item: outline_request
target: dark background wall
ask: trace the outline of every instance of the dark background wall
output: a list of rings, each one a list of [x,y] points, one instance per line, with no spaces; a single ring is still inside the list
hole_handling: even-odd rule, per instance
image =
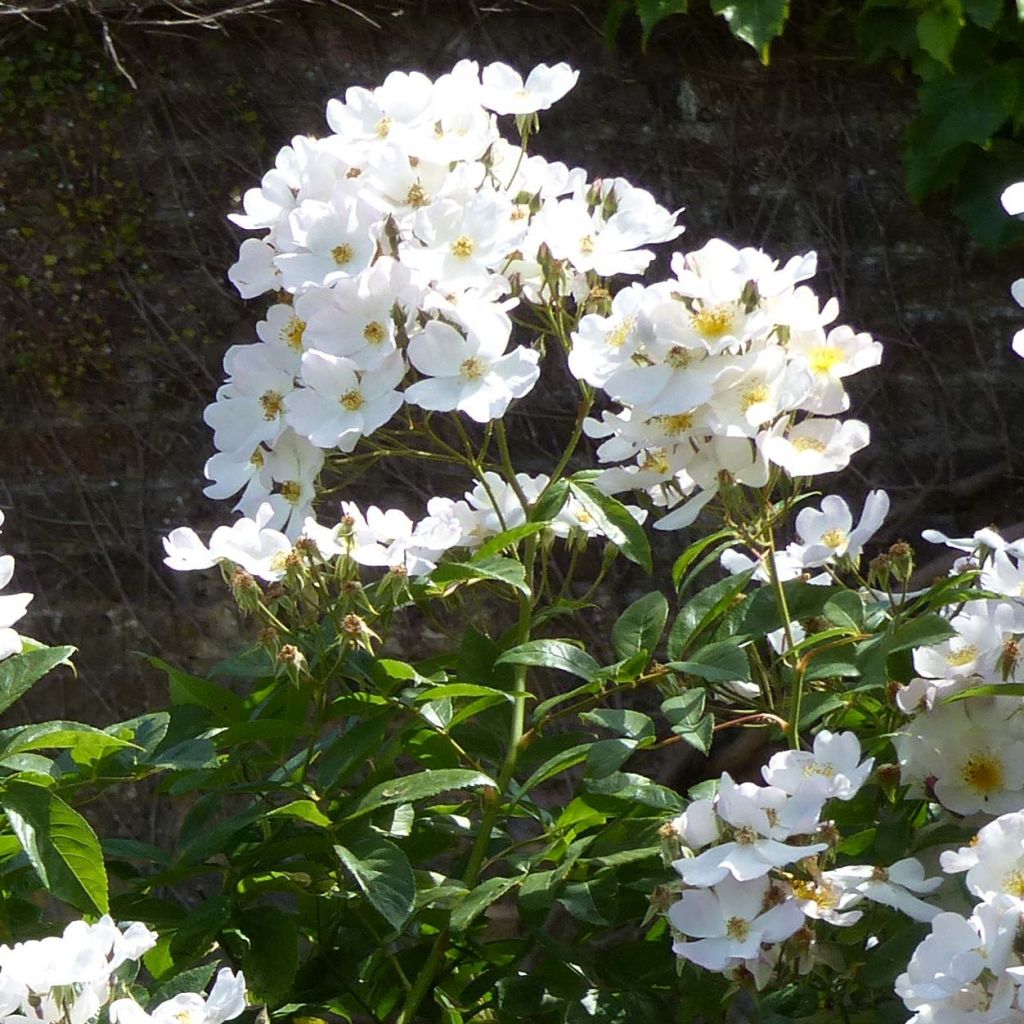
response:
[[[506,61],[526,71],[537,62],[567,60],[582,71],[577,89],[545,118],[538,151],[602,175],[625,175],[673,208],[685,205],[685,247],[697,248],[713,235],[765,248],[782,259],[813,247],[820,255],[819,292],[840,298],[843,319],[885,341],[885,367],[856,380],[854,412],[873,426],[874,443],[844,475],[822,483],[853,498],[872,485],[889,488],[895,504],[886,537],[915,536],[925,524],[955,530],[1020,521],[1024,367],[1008,346],[1024,316],[1007,295],[1021,269],[1020,252],[992,256],[978,250],[941,206],[918,210],[904,197],[898,140],[913,111],[913,92],[887,67],[865,70],[853,61],[849,41],[813,39],[796,24],[765,69],[711,17],[676,19],[658,30],[644,55],[629,25],[615,50],[601,40],[602,3],[424,2],[390,4],[353,2],[352,6],[294,3],[228,22],[220,28],[126,24],[112,12],[106,46],[100,21],[86,12],[0,20],[0,506],[9,514],[1,548],[18,556],[17,586],[37,594],[24,630],[45,640],[76,643],[80,674],[47,681],[33,701],[11,711],[10,724],[41,713],[106,723],[163,701],[163,683],[133,652],[153,652],[190,667],[208,666],[245,635],[215,576],[172,574],[161,565],[160,536],[176,525],[210,526],[230,511],[201,497],[202,467],[211,445],[200,415],[220,380],[219,360],[228,344],[249,340],[261,306],[241,303],[224,278],[241,236],[224,218],[293,134],[324,132],[323,104],[352,84],[378,84],[390,69],[446,70],[459,58]],[[543,470],[551,426],[571,415],[554,387],[514,427],[525,468]],[[361,487],[361,497],[392,504],[427,496],[435,482],[387,468]]]

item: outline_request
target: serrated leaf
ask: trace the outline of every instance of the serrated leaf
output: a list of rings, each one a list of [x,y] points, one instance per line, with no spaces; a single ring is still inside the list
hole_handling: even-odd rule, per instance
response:
[[[823,609],[824,616],[838,626],[845,627],[859,631],[864,629],[864,603],[860,594],[856,591],[848,590],[836,594],[825,602]]]
[[[473,561],[474,565],[490,556],[497,555],[507,548],[515,546],[522,540],[541,532],[549,527],[549,521],[535,521],[531,520],[503,532],[489,539],[476,551]]]
[[[585,780],[584,787],[588,793],[615,798],[630,804],[641,804],[659,811],[679,813],[683,805],[683,798],[672,790],[653,782],[644,776],[632,773],[620,772],[602,779]]]
[[[106,914],[109,910],[107,877],[99,841],[88,822],[59,797],[45,788],[11,781],[0,792],[0,803],[14,832],[41,882],[53,896],[81,909]]]
[[[677,672],[697,676],[708,681],[750,681],[750,668],[747,656],[744,650],[733,641],[721,641],[698,648],[687,660],[670,662],[665,666]]]
[[[505,878],[493,877],[482,882],[462,898],[457,898],[450,919],[450,925],[455,932],[465,931],[479,915],[495,902],[518,885],[522,879],[518,877]]]
[[[311,799],[299,799],[265,813],[265,818],[294,818],[322,828],[329,828],[333,825],[331,821]]]
[[[477,788],[497,788],[494,780],[481,772],[464,769],[438,769],[426,771],[378,784],[361,797],[347,817],[355,818],[384,807],[396,804],[413,803],[419,800],[431,798],[453,790]]]
[[[906,649],[936,644],[956,635],[956,630],[950,625],[949,620],[935,613],[930,613],[902,624],[884,639],[886,650],[890,653]]]
[[[519,792],[524,795],[538,785],[573,767],[585,761],[591,744],[585,743],[560,751],[549,758],[536,769],[522,786]]]
[[[573,674],[589,682],[594,680],[600,670],[598,663],[585,651],[567,641],[550,639],[528,641],[502,653],[497,659],[496,664],[516,664],[556,669]]]
[[[695,722],[685,722],[672,726],[672,732],[680,737],[686,743],[706,756],[710,751],[713,738],[714,726],[714,718],[710,715],[706,715]]]
[[[71,721],[52,721],[0,732],[0,755],[5,757],[31,751],[51,749],[67,749],[75,763],[85,765],[93,763],[115,750],[137,748],[135,744],[88,725]]]
[[[636,739],[620,738],[600,740],[591,744],[586,756],[585,777],[599,779],[619,770],[632,755],[638,746]]]
[[[698,689],[665,699],[661,705],[661,710],[669,722],[674,725],[690,722],[695,722],[702,717],[705,705],[706,695],[704,690]]]
[[[449,562],[439,565],[429,576],[434,583],[493,581],[503,583],[524,594],[529,595],[530,591],[525,579],[525,569],[518,560],[498,556],[493,556],[484,559],[467,562]]]
[[[150,1012],[162,1003],[171,999],[178,995],[186,993],[204,992],[213,976],[217,964],[211,963],[192,968],[178,973],[156,988],[150,997],[146,1007]]]
[[[215,718],[226,724],[244,721],[247,717],[243,703],[239,697],[225,688],[208,680],[197,677],[176,668],[156,656],[150,656],[145,659],[155,667],[165,672],[168,678],[171,702],[175,705],[190,705],[204,708],[213,714]]]
[[[581,720],[611,731],[623,736],[637,740],[654,737],[655,729],[653,721],[644,713],[628,709],[598,709],[580,714]]]
[[[415,905],[415,881],[408,859],[400,848],[386,839],[374,836],[351,843],[347,846],[335,845],[334,851],[370,903],[389,923],[396,932],[400,931],[412,913]]]
[[[659,592],[655,591],[640,598],[629,606],[613,625],[611,639],[613,648],[620,659],[624,659],[643,651],[653,654],[660,640],[665,627],[669,611],[668,600]]]
[[[274,905],[263,905],[246,909],[239,917],[241,930],[249,940],[249,947],[241,963],[247,988],[255,997],[256,1002],[276,1004],[290,991],[299,966],[298,934],[295,922],[290,915]]]
[[[650,545],[644,528],[637,522],[623,504],[598,490],[593,484],[576,476],[570,482],[570,490],[604,536],[616,545],[625,557],[644,568],[649,574],[653,571]]]
[[[753,575],[753,569],[723,579],[700,591],[683,605],[670,631],[667,647],[669,659],[680,659],[686,656],[689,647],[717,622],[734,606]]]
[[[54,668],[61,664],[70,664],[69,658],[77,649],[71,646],[57,646],[40,648],[11,656],[0,662],[0,712],[6,711],[12,705],[38,681]]]

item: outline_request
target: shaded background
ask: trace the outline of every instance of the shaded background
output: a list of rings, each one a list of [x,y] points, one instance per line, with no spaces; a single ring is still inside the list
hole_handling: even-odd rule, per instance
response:
[[[16,587],[36,594],[23,630],[46,641],[78,644],[79,676],[57,675],[8,715],[10,725],[42,715],[108,723],[164,702],[164,684],[133,652],[147,651],[194,670],[209,666],[246,636],[215,575],[173,574],[162,565],[160,537],[175,525],[211,526],[231,512],[202,497],[202,467],[212,448],[201,415],[221,379],[220,358],[228,345],[253,339],[261,303],[242,304],[224,278],[242,235],[224,219],[293,134],[325,132],[323,105],[351,85],[373,86],[392,69],[419,69],[436,76],[461,58],[506,61],[525,71],[537,63],[568,60],[581,71],[579,86],[544,119],[536,150],[599,175],[624,175],[673,209],[685,205],[683,247],[697,248],[713,235],[763,247],[781,259],[812,248],[819,252],[818,292],[840,297],[842,319],[886,343],[884,367],[855,379],[853,413],[871,423],[875,441],[842,476],[822,483],[852,499],[880,485],[895,499],[884,539],[915,538],[924,525],[967,531],[992,521],[1011,528],[1021,520],[1024,365],[1008,347],[1024,316],[1007,294],[1022,265],[1019,252],[985,254],[940,205],[921,210],[905,199],[898,141],[915,108],[912,91],[893,67],[856,65],[852,40],[823,40],[795,22],[765,68],[711,16],[666,21],[642,54],[634,25],[609,49],[602,39],[603,2],[376,2],[278,3],[219,25],[132,24],[143,4],[106,4],[107,22],[83,7],[0,18],[0,505],[8,515],[2,549],[18,557]],[[549,464],[550,437],[575,411],[556,384],[534,398],[512,424],[522,468],[538,473]],[[438,488],[437,478],[385,466],[354,497],[415,507]],[[604,635],[617,610],[610,607],[589,624]],[[179,21],[173,9],[154,8],[150,20]],[[682,541],[671,536],[660,541],[667,557]],[[410,657],[423,637],[409,635]]]

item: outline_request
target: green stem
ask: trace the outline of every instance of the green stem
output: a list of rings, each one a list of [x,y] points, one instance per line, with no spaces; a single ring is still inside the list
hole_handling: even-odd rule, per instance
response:
[[[782,658],[783,664],[795,644],[791,624],[791,618],[784,589],[778,574],[776,563],[776,552],[773,531],[770,527],[767,533],[768,543],[768,567],[771,587],[774,591],[783,622],[783,630],[787,648]],[[790,706],[788,737],[790,745],[793,749],[799,749],[799,727],[803,693],[804,671],[799,660],[793,667],[794,678],[793,683],[793,690]]]
[[[513,690],[514,703],[506,753],[496,781],[496,788],[485,795],[486,807],[466,864],[462,879],[467,888],[475,886],[484,865],[488,846],[509,785],[514,775],[524,731],[527,695],[527,665],[516,666]],[[412,1024],[419,1007],[429,992],[443,961],[450,940],[450,931],[447,924],[438,934],[423,966],[396,1019],[394,1024]],[[531,596],[520,594],[516,644],[527,642],[532,626],[533,604]],[[524,564],[527,580],[533,580],[537,548],[537,536],[531,536],[524,541]],[[504,463],[507,456],[507,443],[499,422],[498,440]]]

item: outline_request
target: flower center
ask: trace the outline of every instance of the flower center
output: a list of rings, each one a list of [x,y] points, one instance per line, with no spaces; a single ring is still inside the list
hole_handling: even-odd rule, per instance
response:
[[[734,916],[729,919],[726,925],[726,933],[728,937],[736,941],[743,941],[748,937],[750,929],[749,922],[742,918]]]
[[[331,255],[333,259],[338,266],[344,266],[351,262],[354,256],[354,251],[351,245],[347,243],[343,243],[331,249]]]
[[[378,321],[371,321],[364,326],[363,337],[368,343],[373,345],[377,345],[383,342],[386,337],[386,330],[383,324]]]
[[[694,418],[692,413],[679,413],[681,414],[667,415],[656,418],[662,429],[668,436],[675,437],[687,432],[693,428],[694,424]]]
[[[665,475],[669,473],[670,469],[666,451],[661,448],[653,448],[645,451],[643,459],[640,464],[640,469],[649,472],[653,472],[659,475]]]
[[[636,323],[636,317],[634,316],[625,320],[618,326],[609,332],[606,336],[606,344],[610,347],[616,349],[622,347]]]
[[[339,403],[347,410],[351,412],[359,410],[364,404],[364,399],[361,393],[358,389],[353,388],[339,396]]]
[[[808,778],[818,776],[818,777],[833,778],[836,774],[836,769],[833,763],[813,761],[805,765],[802,770],[802,775]]]
[[[822,347],[811,348],[807,356],[811,372],[820,376],[828,375],[835,366],[843,361],[844,355],[840,349],[833,347]]]
[[[967,645],[956,650],[951,650],[945,659],[946,663],[951,667],[962,667],[970,663],[976,659],[980,653],[977,647],[973,645]]]
[[[306,326],[306,322],[294,316],[292,316],[281,330],[280,335],[282,341],[287,345],[297,351],[301,351],[303,347],[303,337]]]
[[[681,346],[673,346],[666,355],[665,360],[666,364],[674,369],[684,369],[690,365],[693,360],[693,353],[689,350]]]
[[[392,120],[388,117],[384,115],[376,124],[374,129],[377,136],[382,139],[387,137],[390,131],[392,124]]]
[[[712,339],[718,339],[732,331],[732,313],[727,307],[711,307],[702,309],[691,314],[691,321],[694,329],[704,337]]]
[[[842,530],[838,528],[833,528],[823,532],[820,539],[821,543],[833,550],[837,550],[846,542],[847,534]]]
[[[280,489],[281,496],[292,506],[298,505],[301,499],[302,491],[302,487],[301,482],[290,480],[282,483]]]
[[[769,389],[763,381],[751,383],[742,394],[740,404],[741,411],[746,413],[753,407],[766,401],[769,396]]]
[[[469,258],[472,254],[474,250],[474,244],[472,239],[468,236],[464,234],[454,240],[451,246],[451,251],[454,256],[461,259]]]
[[[257,468],[262,468],[265,461],[263,450],[259,447],[257,447],[250,456],[250,463]]]
[[[283,410],[283,397],[279,392],[272,390],[268,390],[260,396],[259,401],[264,413],[264,417],[267,422],[272,421],[280,416]]]
[[[419,183],[414,183],[409,189],[407,193],[406,200],[407,205],[417,208],[427,205],[430,201],[427,193]]]
[[[1003,767],[1000,761],[992,754],[972,754],[962,762],[960,772],[965,785],[983,795],[987,795],[1000,790],[1004,788],[1004,778]]]
[[[1024,869],[1018,867],[1011,871],[1004,877],[1002,885],[1003,891],[1017,898],[1024,898]]]
[[[476,357],[471,357],[464,360],[460,366],[460,372],[461,376],[470,381],[477,380],[484,376],[486,369],[481,360]]]
[[[734,839],[739,845],[748,845],[752,844],[757,840],[758,836],[757,832],[749,826],[740,826],[735,830]]]
[[[819,453],[824,453],[827,449],[825,442],[815,438],[802,436],[790,439],[793,449],[798,452],[813,451]]]
[[[580,253],[586,256],[592,255],[595,250],[596,244],[593,236],[588,234],[579,239],[578,245]]]

